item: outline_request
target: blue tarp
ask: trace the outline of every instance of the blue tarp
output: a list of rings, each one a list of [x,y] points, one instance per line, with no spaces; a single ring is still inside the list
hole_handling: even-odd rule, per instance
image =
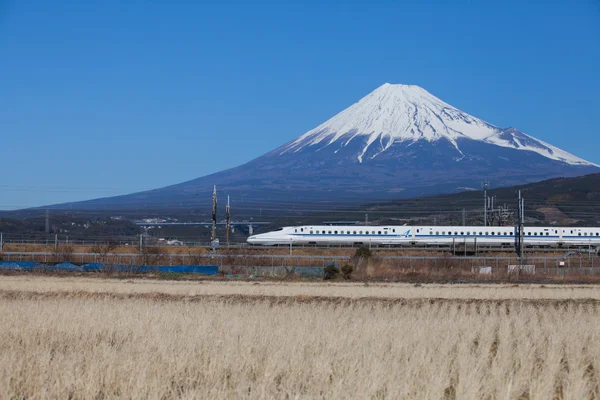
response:
[[[324,272],[323,268],[315,267],[311,267],[295,266],[297,267],[293,267],[293,273],[297,274],[304,277],[323,277]]]
[[[175,273],[188,273],[197,274],[214,275],[218,273],[218,266],[208,265],[199,266],[197,265],[173,266],[142,266],[120,265],[111,265],[105,266],[99,263],[91,263],[80,265],[65,262],[54,265],[48,265],[40,263],[25,261],[0,261],[0,269],[13,270],[38,270],[42,269],[54,271],[83,271],[90,272],[106,270],[110,270],[124,272],[152,272]]]

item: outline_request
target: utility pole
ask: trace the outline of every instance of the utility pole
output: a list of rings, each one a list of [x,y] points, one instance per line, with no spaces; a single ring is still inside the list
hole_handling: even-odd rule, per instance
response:
[[[45,216],[45,232],[48,233],[49,233],[50,229],[49,218],[49,209],[46,209]]]
[[[213,190],[212,203],[212,227],[211,238],[211,242],[216,240],[216,227],[217,219],[216,221],[217,215],[217,198],[216,185],[215,185]]]
[[[229,244],[230,224],[230,199],[228,194],[227,198],[226,213],[226,242],[228,246]]]
[[[466,211],[463,207],[462,212],[462,225],[465,226],[466,226]]]
[[[483,181],[481,184],[483,189],[484,199],[484,226],[487,226],[487,206],[488,200],[487,195],[487,191],[489,183],[487,181]]]
[[[521,192],[519,189],[518,196],[518,218],[517,225],[515,231],[515,248],[517,255],[519,259],[519,263],[522,264],[523,260],[523,240],[524,234],[523,230],[524,214],[523,209],[524,211],[524,200],[521,196]]]
[[[368,225],[368,213],[366,213],[365,216],[365,225]]]

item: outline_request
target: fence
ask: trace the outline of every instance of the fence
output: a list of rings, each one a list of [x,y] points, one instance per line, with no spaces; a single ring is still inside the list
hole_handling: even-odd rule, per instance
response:
[[[350,258],[345,256],[285,255],[229,254],[224,253],[208,254],[146,254],[130,253],[110,254],[43,252],[5,252],[1,254],[2,261],[28,261],[48,265],[69,262],[77,265],[94,264],[139,266],[140,265],[169,267],[215,265],[220,272],[250,275],[273,275],[296,274],[317,275],[316,270],[321,270],[329,264],[341,265],[350,262]],[[540,256],[527,258],[521,262],[515,257],[493,256],[467,256],[463,257],[449,256],[373,256],[364,267],[373,276],[392,276],[401,273],[417,273],[425,271],[432,273],[444,273],[450,271],[465,271],[490,275],[500,272],[507,272],[509,265],[531,265],[536,274],[547,274],[562,275],[575,273],[588,274],[600,274],[600,260],[596,254],[579,252],[557,257]]]

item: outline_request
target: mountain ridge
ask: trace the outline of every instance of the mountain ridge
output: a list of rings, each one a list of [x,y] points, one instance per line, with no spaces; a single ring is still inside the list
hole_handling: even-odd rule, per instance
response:
[[[187,206],[196,205],[198,195],[210,195],[214,184],[232,196],[232,201],[253,200],[256,204],[277,201],[321,201],[354,202],[423,196],[457,192],[463,187],[478,187],[481,180],[490,178],[497,187],[523,184],[556,177],[570,177],[600,172],[600,167],[513,128],[503,129],[468,114],[444,102],[418,86],[385,84],[319,126],[259,157],[242,165],[185,182],[149,191],[64,205],[72,208],[99,207]]]

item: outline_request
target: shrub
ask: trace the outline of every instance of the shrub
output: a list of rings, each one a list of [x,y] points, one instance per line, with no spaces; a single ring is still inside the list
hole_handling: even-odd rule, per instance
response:
[[[63,262],[67,262],[72,261],[74,250],[73,246],[69,245],[60,245],[54,250],[53,255],[54,262],[58,263]]]
[[[340,272],[336,265],[332,263],[329,263],[324,269],[324,280],[328,280],[335,279],[339,273]]]
[[[142,258],[144,265],[151,266],[158,265],[161,260],[162,262],[163,249],[159,247],[152,247],[143,247],[142,254]]]
[[[341,271],[342,275],[345,280],[349,280],[351,279],[351,275],[354,269],[352,265],[347,263],[341,267]]]
[[[362,246],[357,249],[356,249],[354,257],[357,258],[369,258],[372,256],[372,252],[368,247]]]

